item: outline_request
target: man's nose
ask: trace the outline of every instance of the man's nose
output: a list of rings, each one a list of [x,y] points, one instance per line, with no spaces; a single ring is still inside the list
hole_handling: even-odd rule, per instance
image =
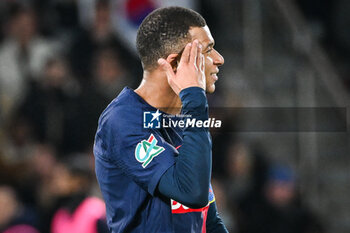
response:
[[[214,63],[215,65],[220,66],[224,64],[224,59],[223,57],[218,51],[214,50],[214,58],[213,56]]]

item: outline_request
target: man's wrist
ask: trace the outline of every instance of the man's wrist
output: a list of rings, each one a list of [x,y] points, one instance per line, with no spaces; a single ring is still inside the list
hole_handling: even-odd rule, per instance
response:
[[[187,115],[191,115],[194,119],[194,117],[198,119],[204,120],[208,119],[208,107],[207,100],[205,92],[202,88],[198,87],[188,87],[190,88],[183,89],[179,94],[180,97],[182,102],[182,113]]]
[[[181,98],[183,108],[195,108],[206,107],[207,103],[207,100],[205,92],[202,88],[198,87],[190,87],[183,89],[179,94],[180,100]]]

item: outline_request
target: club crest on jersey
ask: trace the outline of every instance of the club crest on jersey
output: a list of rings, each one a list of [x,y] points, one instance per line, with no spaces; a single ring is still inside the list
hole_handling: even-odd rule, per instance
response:
[[[152,161],[154,157],[158,156],[159,154],[165,150],[164,147],[158,146],[157,145],[157,140],[152,133],[149,138],[147,140],[143,140],[139,143],[137,145],[135,151],[135,157],[138,162],[142,163],[142,168],[146,168],[148,164]]]

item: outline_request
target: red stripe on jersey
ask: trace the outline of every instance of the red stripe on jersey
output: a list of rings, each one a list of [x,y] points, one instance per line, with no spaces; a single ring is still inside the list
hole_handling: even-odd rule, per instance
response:
[[[180,214],[194,212],[201,212],[206,209],[208,209],[209,205],[206,206],[202,208],[197,209],[193,209],[186,206],[180,203],[173,200],[171,200],[171,206],[173,215],[174,214]]]
[[[201,212],[201,214],[203,221],[202,229],[202,233],[206,233],[206,225],[207,215],[210,203],[206,206],[202,208],[197,209],[193,209],[185,206],[180,203],[173,200],[171,200],[172,215],[173,214],[181,214],[193,212]]]
[[[210,184],[209,191],[209,201],[208,205],[202,208],[197,209],[193,209],[186,206],[176,201],[172,200],[170,200],[171,202],[171,208],[172,214],[183,214],[193,212],[201,212],[201,214],[203,221],[202,229],[202,233],[206,233],[206,224],[207,216],[210,204],[214,202],[215,201],[215,197],[211,186]]]
[[[209,206],[208,204],[207,208],[206,208],[202,211],[203,221],[202,229],[202,233],[206,233],[206,223],[207,217]]]

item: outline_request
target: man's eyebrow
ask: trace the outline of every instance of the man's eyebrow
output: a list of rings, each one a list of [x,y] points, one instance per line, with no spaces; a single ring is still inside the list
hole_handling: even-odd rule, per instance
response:
[[[209,48],[214,46],[215,43],[214,42],[210,42],[206,47],[204,50],[210,49]]]

